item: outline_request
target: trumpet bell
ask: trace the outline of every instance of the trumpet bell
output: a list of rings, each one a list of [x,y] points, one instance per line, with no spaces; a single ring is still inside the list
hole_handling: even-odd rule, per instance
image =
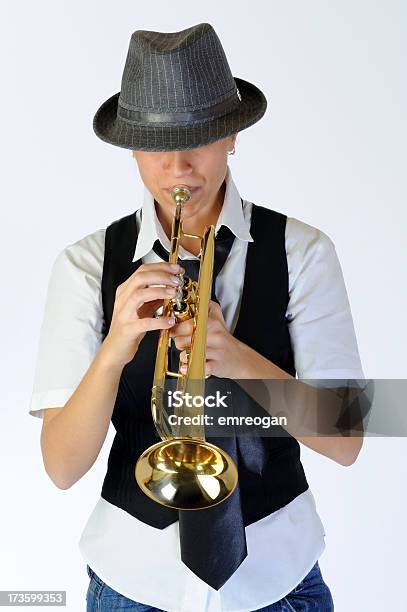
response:
[[[162,441],[147,448],[137,461],[135,475],[138,484],[147,496],[165,506],[177,509],[192,510],[204,509],[222,502],[230,496],[236,487],[238,479],[237,469],[231,457],[222,449],[206,441],[180,437]]]

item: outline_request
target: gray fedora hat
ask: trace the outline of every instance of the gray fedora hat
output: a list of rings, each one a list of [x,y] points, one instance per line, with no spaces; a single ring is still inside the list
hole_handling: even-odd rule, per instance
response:
[[[252,83],[233,76],[221,43],[213,27],[208,23],[201,23],[179,32],[167,33],[139,30],[132,33],[121,82],[121,90],[103,103],[97,111],[93,120],[93,128],[99,138],[113,145],[129,149],[151,151],[185,150],[205,145],[247,128],[257,122],[265,114],[267,103],[264,94]]]

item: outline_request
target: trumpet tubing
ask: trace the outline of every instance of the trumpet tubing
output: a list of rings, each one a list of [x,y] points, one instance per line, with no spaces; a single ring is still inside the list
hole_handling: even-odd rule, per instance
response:
[[[172,225],[169,263],[177,263],[180,242],[183,235],[201,240],[199,273],[198,282],[182,275],[183,282],[174,298],[163,301],[163,316],[175,316],[176,322],[193,319],[193,328],[186,373],[168,371],[169,329],[160,330],[158,342],[151,399],[152,418],[161,441],[147,448],[138,459],[135,468],[135,478],[142,491],[157,503],[177,509],[193,510],[202,509],[216,505],[227,499],[235,490],[238,479],[237,467],[229,454],[217,446],[206,441],[203,419],[194,419],[195,425],[182,425],[182,418],[177,420],[178,425],[170,426],[167,419],[168,415],[164,403],[164,393],[167,377],[176,379],[177,389],[182,395],[203,396],[205,391],[206,342],[209,302],[211,294],[214,259],[214,225],[206,227],[203,236],[184,234],[182,226],[182,209],[191,197],[189,189],[183,185],[173,187],[171,193],[176,205]],[[174,410],[177,417],[203,415],[203,407],[192,407],[182,404]]]

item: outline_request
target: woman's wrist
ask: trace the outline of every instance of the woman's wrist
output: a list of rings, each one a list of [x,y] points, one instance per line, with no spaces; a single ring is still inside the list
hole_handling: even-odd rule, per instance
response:
[[[242,378],[240,379],[252,378],[254,377],[254,373],[256,358],[255,356],[258,355],[249,346],[242,342],[236,339],[235,349],[237,357],[237,364],[236,373],[234,377],[236,379]]]
[[[95,358],[100,369],[106,374],[114,374],[120,376],[124,367],[127,364],[119,363],[113,354],[111,349],[108,343],[105,339],[101,345]]]

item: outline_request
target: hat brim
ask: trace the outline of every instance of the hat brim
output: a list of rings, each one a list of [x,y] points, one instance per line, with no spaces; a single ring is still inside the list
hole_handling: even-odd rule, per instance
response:
[[[184,150],[206,145],[245,129],[260,120],[266,111],[267,101],[262,91],[253,84],[245,80],[234,77],[242,99],[237,109],[223,116],[205,122],[181,126],[149,126],[130,124],[117,117],[117,106],[120,92],[115,94],[103,103],[97,111],[93,120],[93,128],[97,136],[102,140],[110,144],[120,147],[134,150],[155,151]]]

